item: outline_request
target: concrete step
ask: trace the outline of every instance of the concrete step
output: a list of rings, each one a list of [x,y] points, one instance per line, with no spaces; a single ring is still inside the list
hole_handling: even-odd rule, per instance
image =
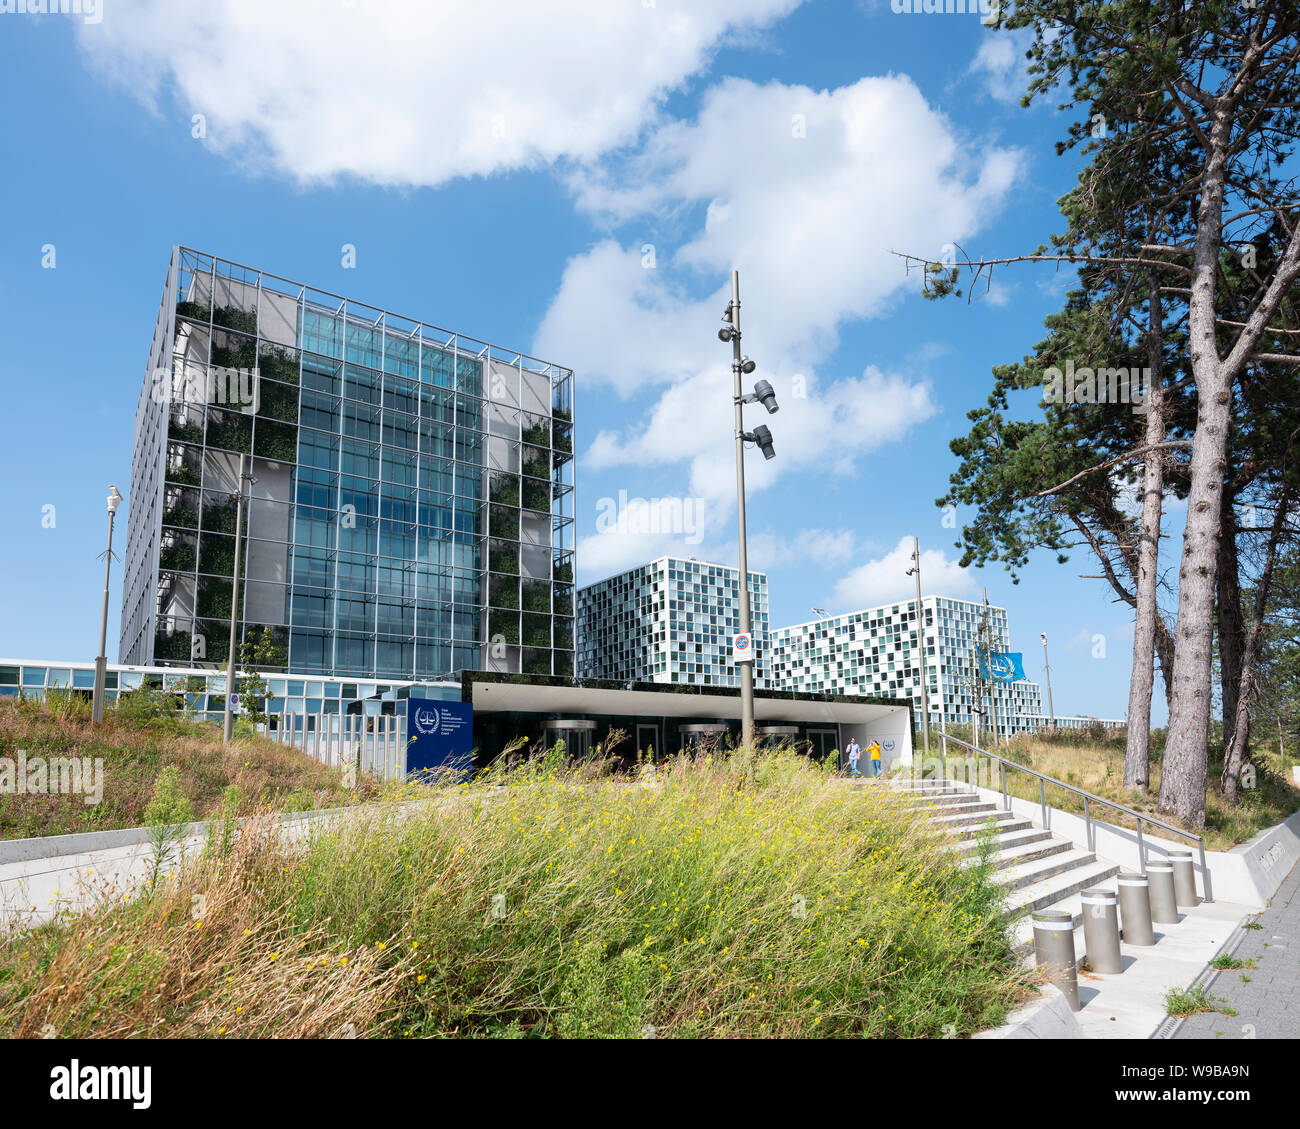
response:
[[[929,819],[936,827],[946,830],[964,826],[983,826],[992,821],[998,824],[1016,820],[1017,816],[1013,813],[1002,810],[992,803],[987,803],[968,808],[954,814],[935,815]]]
[[[996,822],[997,830],[999,837],[1015,832],[1033,829],[1035,825],[1027,818],[1014,817]],[[975,823],[952,828],[950,834],[955,841],[976,841],[978,836],[985,828],[986,824],[982,823]]]
[[[891,797],[891,802],[904,806],[924,810],[936,808],[958,808],[976,804],[990,803],[976,793],[963,794],[959,793],[938,793],[933,795],[914,795]]]
[[[1031,862],[1068,853],[1074,850],[1073,844],[1066,840],[1049,836],[1034,838],[1027,842],[1016,842],[1009,846],[1004,846],[993,854],[991,860],[995,871],[1005,871],[1013,868],[1022,867]],[[978,860],[977,849],[963,853],[962,865],[975,865]],[[978,847],[977,841],[971,841]]]
[[[999,835],[996,850],[998,852],[1006,851],[1019,846],[1025,846],[1039,843],[1057,841],[1052,832],[1031,826],[1028,830],[1006,832]],[[977,838],[954,840],[950,845],[951,849],[966,857],[974,856],[980,847]]]
[[[1028,913],[1047,908],[1058,908],[1058,904],[1068,897],[1081,891],[1099,885],[1120,872],[1120,866],[1102,861],[1094,861],[1062,873],[1058,873],[1037,882],[1010,890],[1007,900],[1008,910]]]
[[[1005,890],[1010,891],[1028,887],[1095,863],[1097,859],[1094,853],[1075,848],[1072,843],[1067,842],[1065,851],[1027,860],[998,871],[993,877]]]
[[[981,800],[976,796],[971,802],[956,803],[934,802],[896,804],[897,808],[903,811],[918,814],[925,817],[935,819],[950,816],[983,812],[987,813],[997,809],[998,805]]]
[[[968,785],[953,781],[933,782],[926,780],[917,782],[907,778],[899,781],[890,781],[878,784],[883,790],[900,793],[909,794],[957,793],[973,794],[974,790]]]

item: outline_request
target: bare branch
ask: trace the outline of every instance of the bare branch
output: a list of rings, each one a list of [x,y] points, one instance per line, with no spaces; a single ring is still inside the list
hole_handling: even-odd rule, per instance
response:
[[[1135,449],[1080,472],[1058,485],[1034,495],[1035,498],[1041,498],[1057,493],[1077,481],[1089,475],[1109,468],[1124,461],[1146,455],[1159,450],[1192,447],[1192,441],[1174,440]]]

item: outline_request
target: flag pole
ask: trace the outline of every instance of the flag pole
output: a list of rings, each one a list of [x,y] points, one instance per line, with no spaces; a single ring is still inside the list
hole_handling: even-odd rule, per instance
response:
[[[992,666],[991,635],[989,620],[989,605],[986,586],[983,591],[985,650],[986,661],[990,670],[989,691],[992,743],[996,747],[999,742],[996,696],[996,687],[998,683]]]

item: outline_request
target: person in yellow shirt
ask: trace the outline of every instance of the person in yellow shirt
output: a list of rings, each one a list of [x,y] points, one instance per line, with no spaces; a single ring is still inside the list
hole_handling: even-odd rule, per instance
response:
[[[881,747],[877,740],[872,738],[866,750],[869,759],[870,767],[870,775],[874,779],[879,777],[882,765],[882,758]]]

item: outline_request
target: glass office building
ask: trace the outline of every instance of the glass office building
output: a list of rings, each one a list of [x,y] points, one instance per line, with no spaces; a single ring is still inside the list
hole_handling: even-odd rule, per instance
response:
[[[573,371],[203,253],[174,248],[136,416],[119,658],[128,665],[209,669],[226,661],[232,607],[237,485],[241,453],[249,456],[237,631],[239,644],[262,669],[336,678],[438,680],[465,669],[572,675],[574,594]]]
[[[625,681],[670,682],[739,687],[739,675],[731,659],[732,636],[739,631],[739,569],[719,564],[665,556],[578,590],[578,668],[582,677]],[[750,571],[749,582],[756,688],[765,688],[768,657],[768,595],[766,574]]]
[[[1011,649],[1007,610],[977,602],[931,596],[922,598],[923,628],[918,622],[916,600],[904,601],[788,627],[771,630],[770,688],[797,693],[822,693],[911,700],[918,722],[921,714],[921,671],[927,672],[931,725],[947,722],[971,724],[981,704],[974,701],[972,654],[984,630],[995,652]],[[1046,728],[1052,723],[1042,711],[1040,684],[1028,679],[994,685],[998,733],[1003,736]],[[1123,720],[1056,716],[1053,723],[1060,728],[1124,725]],[[987,692],[980,725],[986,731],[991,722]]]

